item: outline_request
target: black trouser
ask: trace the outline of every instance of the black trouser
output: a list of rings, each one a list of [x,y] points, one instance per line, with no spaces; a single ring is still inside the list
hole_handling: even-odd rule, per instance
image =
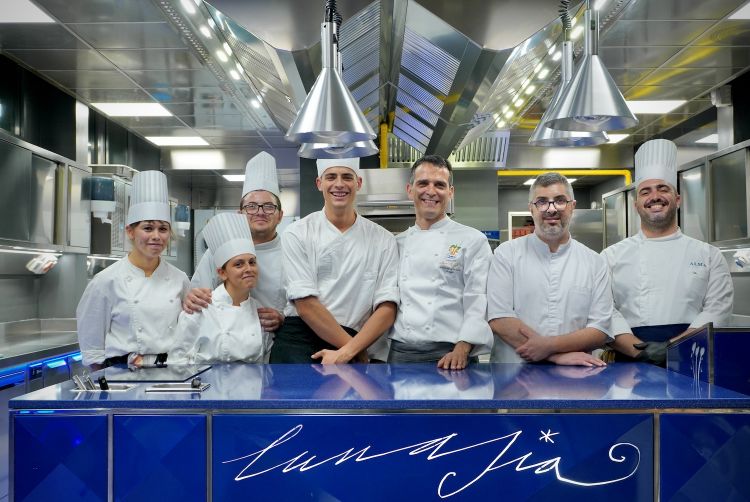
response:
[[[281,363],[314,363],[321,362],[310,357],[317,352],[324,349],[334,350],[338,348],[321,339],[300,317],[287,317],[280,329],[276,332],[271,350],[269,362],[274,364]],[[357,335],[357,331],[344,326],[340,326],[351,336]]]

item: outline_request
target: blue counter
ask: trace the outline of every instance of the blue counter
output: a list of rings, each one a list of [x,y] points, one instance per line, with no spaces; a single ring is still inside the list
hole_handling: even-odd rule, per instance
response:
[[[619,363],[603,368],[562,367],[546,365],[480,364],[461,372],[444,372],[431,365],[348,365],[323,367],[316,365],[217,365],[199,375],[210,387],[202,393],[160,394],[145,392],[153,378],[146,372],[125,377],[135,386],[127,392],[75,392],[68,382],[11,400],[13,491],[16,500],[44,500],[61,493],[75,493],[78,499],[103,500],[153,499],[166,500],[430,500],[499,497],[508,500],[622,500],[681,499],[750,500],[750,396],[648,365]]]

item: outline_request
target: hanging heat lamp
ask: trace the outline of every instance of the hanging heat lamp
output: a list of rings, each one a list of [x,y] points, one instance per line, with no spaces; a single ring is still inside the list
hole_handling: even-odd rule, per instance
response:
[[[300,143],[320,143],[338,145],[345,145],[361,141],[373,140],[376,135],[337,70],[337,53],[338,41],[335,35],[335,0],[326,0],[325,22],[321,24],[322,69],[285,137],[289,141]]]
[[[545,123],[546,127],[570,131],[581,131],[596,132],[628,129],[638,124],[638,119],[633,115],[618,88],[598,55],[598,12],[590,9],[590,0],[586,0],[585,21],[585,54],[580,64],[550,112]]]

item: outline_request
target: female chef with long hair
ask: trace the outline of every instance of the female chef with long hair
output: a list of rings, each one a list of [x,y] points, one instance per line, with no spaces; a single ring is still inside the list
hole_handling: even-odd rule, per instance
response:
[[[263,363],[270,349],[269,334],[263,331],[258,313],[259,303],[249,295],[251,290],[257,285],[259,273],[252,236],[245,215],[236,213],[220,213],[212,218],[203,230],[203,235],[212,254],[213,264],[222,283],[212,293],[212,302],[200,312],[191,314],[184,312],[180,314],[177,330],[178,347],[174,352],[174,362],[193,364],[231,362]]]
[[[96,369],[117,364],[149,364],[164,359],[174,344],[174,332],[183,297],[190,287],[186,274],[160,258],[171,235],[171,220],[166,176],[160,171],[143,171],[133,177],[131,200],[125,232],[133,247],[128,255],[95,275],[84,292],[76,310],[78,337],[84,364]]]

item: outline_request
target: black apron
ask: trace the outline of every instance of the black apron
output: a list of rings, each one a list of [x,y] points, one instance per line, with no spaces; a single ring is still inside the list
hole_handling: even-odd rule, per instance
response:
[[[273,345],[271,349],[269,362],[273,364],[294,363],[319,363],[320,359],[315,360],[310,357],[317,352],[324,349],[337,350],[337,348],[322,339],[298,316],[286,317],[282,326],[275,334]],[[350,336],[356,335],[357,331],[347,327],[341,326]]]
[[[455,345],[448,342],[425,342],[415,345],[409,344],[395,340],[391,340],[391,345],[388,357],[388,363],[436,363],[444,356],[453,350]],[[469,364],[478,363],[478,357],[469,357],[467,361]]]

